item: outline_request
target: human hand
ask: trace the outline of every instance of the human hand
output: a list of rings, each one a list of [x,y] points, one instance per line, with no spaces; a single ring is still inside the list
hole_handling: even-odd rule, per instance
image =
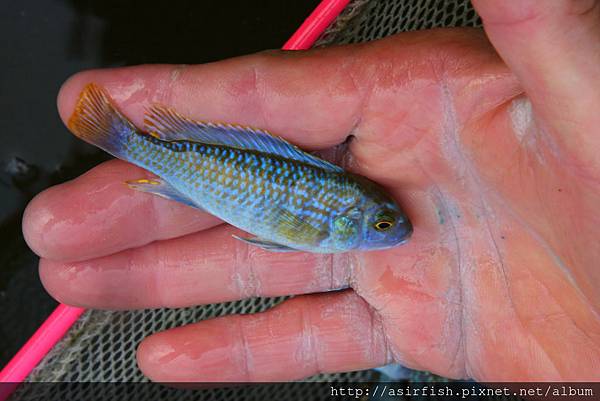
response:
[[[346,371],[383,365],[393,361],[449,377],[470,377],[480,380],[597,380],[600,369],[600,269],[600,219],[596,210],[600,199],[600,137],[595,134],[600,103],[598,87],[598,8],[566,9],[568,2],[556,1],[551,8],[531,0],[517,3],[476,2],[491,39],[518,78],[503,64],[482,34],[474,30],[449,30],[404,34],[375,43],[299,53],[268,53],[199,66],[146,66],[79,73],[65,84],[59,96],[59,112],[66,122],[84,85],[94,81],[107,89],[122,111],[140,125],[145,106],[159,102],[198,119],[234,122],[269,129],[308,150],[331,147],[353,134],[347,168],[383,184],[400,201],[416,228],[408,244],[384,251],[335,255],[269,253],[230,238],[236,230],[197,210],[125,187],[124,181],[144,177],[145,171],[121,161],[106,162],[74,181],[51,188],[36,197],[27,208],[23,225],[27,242],[41,256],[40,273],[47,290],[61,302],[95,308],[179,307],[255,296],[300,295],[262,314],[224,317],[156,334],[143,341],[138,350],[139,365],[150,378],[160,381],[260,381],[298,379],[319,372]],[[350,290],[325,292],[347,286]]]

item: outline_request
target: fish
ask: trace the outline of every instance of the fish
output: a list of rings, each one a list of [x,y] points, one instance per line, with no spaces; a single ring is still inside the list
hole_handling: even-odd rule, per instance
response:
[[[233,236],[249,245],[275,252],[337,253],[385,249],[405,243],[413,232],[412,224],[397,202],[379,185],[365,177],[348,172],[336,165],[304,151],[280,137],[261,129],[233,124],[198,121],[182,115],[171,108],[156,104],[145,110],[144,127],[140,129],[119,111],[105,89],[94,83],[89,83],[82,91],[67,125],[76,136],[116,157],[146,169],[158,178],[144,178],[125,182],[131,189],[148,193],[178,202],[211,214],[254,236],[250,237]]]

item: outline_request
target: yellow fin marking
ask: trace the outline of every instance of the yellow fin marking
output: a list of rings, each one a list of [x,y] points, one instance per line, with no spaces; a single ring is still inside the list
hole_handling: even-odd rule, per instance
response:
[[[138,179],[136,180],[130,180],[125,182],[128,184],[143,184],[158,185],[161,183],[158,181],[146,179]]]

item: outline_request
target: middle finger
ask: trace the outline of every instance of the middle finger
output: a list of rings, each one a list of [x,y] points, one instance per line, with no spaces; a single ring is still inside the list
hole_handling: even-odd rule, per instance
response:
[[[204,231],[178,238],[156,242],[143,247],[126,250],[112,255],[79,262],[64,262],[42,259],[40,263],[40,275],[45,287],[57,299],[66,304],[95,308],[118,309],[167,307],[178,307],[227,301],[256,296],[274,296],[311,293],[346,287],[349,279],[351,254],[328,255],[299,252],[287,253],[273,253],[246,244],[233,238],[232,234],[245,235],[232,227],[223,225]]]

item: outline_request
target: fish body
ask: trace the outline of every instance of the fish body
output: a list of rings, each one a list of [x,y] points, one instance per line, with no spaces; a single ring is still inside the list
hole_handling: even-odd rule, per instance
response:
[[[142,132],[114,108],[105,92],[94,84],[89,84],[83,92],[68,126],[76,135],[116,156],[146,169],[159,176],[161,180],[137,180],[129,183],[131,187],[178,201],[208,212],[257,237],[242,240],[273,251],[290,251],[294,250],[327,253],[388,248],[404,242],[412,232],[411,224],[395,201],[376,184],[363,177],[351,174],[334,165],[302,151],[294,146],[264,131],[240,126],[199,122],[188,119],[171,110],[156,106],[150,109],[146,116],[146,129]]]

